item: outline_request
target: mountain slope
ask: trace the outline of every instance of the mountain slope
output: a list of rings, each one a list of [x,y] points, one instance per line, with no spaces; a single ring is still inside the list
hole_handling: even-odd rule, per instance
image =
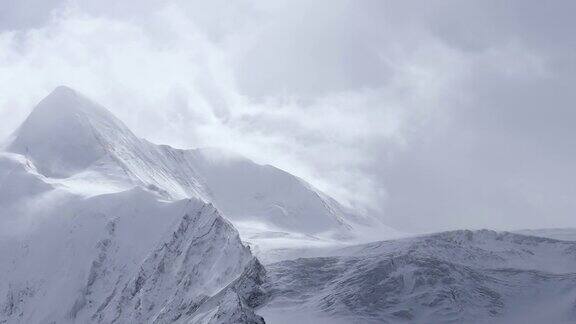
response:
[[[11,237],[2,236],[0,251],[3,257],[0,266],[3,277],[0,287],[0,322],[42,323],[47,322],[102,322],[106,323],[151,322],[162,323],[195,313],[198,307],[215,296],[225,293],[234,296],[238,302],[228,306],[244,316],[246,323],[261,323],[261,319],[254,315],[250,307],[236,307],[262,293],[256,283],[243,291],[231,288],[237,281],[247,280],[246,274],[261,266],[241,242],[237,232],[212,206],[196,200],[182,200],[174,202],[161,202],[148,192],[136,188],[126,192],[97,196],[87,199],[67,195],[65,202],[29,215],[18,215],[37,218],[27,230]],[[213,313],[226,302],[213,303]],[[261,282],[264,273],[260,272],[257,279]]]
[[[197,183],[194,171],[190,166],[174,161],[173,157],[164,155],[158,147],[136,137],[126,126],[103,107],[91,101],[72,89],[63,86],[57,88],[47,97],[41,101],[16,132],[14,140],[8,147],[8,151],[21,154],[32,161],[44,176],[52,178],[72,178],[81,183],[91,181],[99,176],[101,182],[114,181],[124,183],[124,189],[134,185],[139,185],[155,191],[164,197],[179,199],[188,197],[205,198],[201,185]]]
[[[0,323],[90,322],[119,323],[139,322],[226,323],[261,323],[262,319],[253,311],[267,299],[262,287],[267,273],[248,248],[244,246],[237,231],[228,220],[236,222],[255,221],[275,231],[292,231],[306,235],[326,233],[350,234],[355,218],[336,202],[290,174],[269,166],[262,166],[243,158],[224,160],[216,159],[205,150],[180,150],[139,139],[120,121],[105,109],[70,88],[58,87],[37,106],[14,135],[5,152],[0,152],[0,255],[0,271],[3,275],[0,285]]]
[[[138,138],[120,121],[104,108],[70,88],[58,87],[35,108],[16,133],[13,141],[8,147],[8,151],[22,155],[36,167],[38,173],[76,193],[86,196],[122,191],[139,185],[165,199],[180,199],[192,197],[211,202],[232,222],[254,222],[265,225],[273,231],[344,236],[353,235],[355,227],[376,228],[383,233],[393,232],[376,219],[355,214],[302,180],[274,167],[259,165],[245,158],[218,150],[180,150],[164,145],[156,145]]]
[[[212,200],[225,215],[229,215],[232,220],[245,221],[256,221],[265,219],[268,223],[276,226],[281,229],[304,233],[317,233],[331,229],[339,229],[348,230],[355,219],[341,206],[335,201],[324,195],[302,180],[288,173],[269,165],[259,165],[244,157],[217,149],[198,149],[187,152],[200,176],[210,192]]]
[[[159,147],[137,138],[119,121],[107,111],[70,89],[61,87],[41,102],[19,129],[8,148],[10,152],[0,152],[0,274],[0,323],[125,323],[136,322],[163,323],[177,321],[184,323],[264,323],[252,310],[266,299],[260,287],[265,279],[265,270],[242,242],[237,231],[214,206],[200,199],[204,196],[191,167],[168,155]]]
[[[455,231],[399,240],[379,242],[330,251],[315,257],[281,261],[267,266],[270,276],[271,302],[260,311],[269,323],[290,323],[294,318],[292,314],[300,314],[298,321],[302,323],[400,323],[540,323],[544,322],[569,323],[576,321],[576,243],[491,231]]]
[[[182,150],[141,140],[105,109],[71,89],[61,86],[39,104],[15,134],[6,152],[0,154],[0,323],[263,323],[262,314],[268,323],[572,323],[576,321],[576,242],[494,231],[457,231],[363,244],[356,243],[396,233],[369,216],[357,215],[301,179],[274,167],[260,165],[240,156],[215,149]],[[571,231],[532,231],[536,235],[571,237]]]

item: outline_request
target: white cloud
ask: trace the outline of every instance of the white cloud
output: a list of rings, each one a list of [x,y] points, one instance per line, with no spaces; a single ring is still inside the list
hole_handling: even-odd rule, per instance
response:
[[[346,202],[362,208],[384,210],[386,217],[402,228],[435,226],[503,224],[497,216],[482,214],[462,220],[453,215],[476,208],[511,214],[524,210],[492,197],[477,197],[490,172],[500,174],[498,168],[485,169],[481,159],[501,155],[506,157],[500,164],[514,163],[514,154],[506,155],[500,146],[508,141],[513,153],[523,143],[531,143],[526,150],[539,150],[544,144],[530,132],[541,118],[557,124],[571,116],[565,109],[556,116],[539,111],[540,101],[554,101],[556,108],[569,101],[573,92],[561,85],[570,83],[570,67],[576,66],[566,50],[570,43],[549,43],[550,37],[560,38],[558,30],[535,29],[526,17],[539,7],[520,2],[501,7],[479,4],[364,1],[339,0],[316,4],[306,1],[210,1],[101,1],[52,1],[52,11],[44,9],[21,16],[22,6],[12,8],[20,23],[0,26],[0,137],[6,137],[41,98],[59,84],[72,86],[109,108],[139,135],[153,141],[183,147],[222,146],[244,154],[262,163],[271,163],[304,178]],[[520,206],[522,198],[510,194],[513,187],[501,185],[494,187],[498,197],[513,197]],[[553,124],[546,136],[549,148],[563,135]],[[503,182],[528,184],[533,176],[527,171]],[[523,184],[522,197],[543,197],[535,187]],[[575,155],[564,153],[561,165],[569,165]],[[471,184],[468,191],[457,187],[463,177]],[[539,198],[543,206],[555,206],[553,198]],[[543,163],[525,170],[544,170],[551,165]],[[509,217],[510,223],[523,223],[520,217]],[[501,128],[502,122],[514,118],[514,123]],[[406,205],[418,200],[419,209]],[[569,206],[556,212],[566,216]],[[465,200],[467,208],[456,206]],[[558,88],[558,97],[549,95]]]

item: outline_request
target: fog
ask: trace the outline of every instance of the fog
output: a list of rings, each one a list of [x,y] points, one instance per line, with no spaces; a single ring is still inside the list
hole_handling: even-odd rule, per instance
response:
[[[0,3],[0,138],[8,138],[37,102],[60,84],[75,88],[108,108],[139,135],[151,141],[183,148],[218,146],[238,152],[258,162],[275,165],[305,179],[349,206],[381,216],[389,225],[408,232],[426,232],[463,227],[509,229],[576,226],[575,126],[576,72],[575,3],[567,1],[340,1],[169,1],[7,0]]]

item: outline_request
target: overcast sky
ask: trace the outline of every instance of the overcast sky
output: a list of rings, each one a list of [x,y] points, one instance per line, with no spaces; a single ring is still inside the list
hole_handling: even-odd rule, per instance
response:
[[[179,147],[224,146],[262,163],[270,163],[306,179],[347,204],[368,212],[379,213],[389,224],[401,230],[418,232],[467,227],[503,229],[576,226],[576,36],[576,1],[461,1],[393,1],[375,0],[285,1],[33,0],[1,0],[0,5],[0,138],[8,137],[38,101],[60,83],[73,87],[109,108],[141,137]]]

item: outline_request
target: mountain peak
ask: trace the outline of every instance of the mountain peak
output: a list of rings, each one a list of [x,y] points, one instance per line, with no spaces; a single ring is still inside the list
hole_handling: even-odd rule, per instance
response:
[[[58,109],[70,108],[72,109],[80,107],[81,102],[88,99],[80,93],[74,89],[67,86],[61,85],[57,87],[40,102],[53,103],[50,105],[44,105],[38,104],[35,108],[44,107],[52,107]],[[62,104],[66,103],[66,105]]]
[[[61,86],[58,86],[52,91],[50,95],[75,95],[78,93],[74,89],[68,86],[64,85],[59,85]]]
[[[48,96],[41,100],[17,131],[15,138],[8,149],[13,152],[23,154],[37,164],[38,169],[46,175],[53,176],[68,176],[86,167],[102,157],[105,153],[103,143],[119,137],[124,138],[135,138],[128,128],[105,108],[94,102],[72,88],[65,86],[58,86]]]
[[[37,105],[31,113],[29,118],[35,115],[49,115],[44,117],[52,117],[45,120],[45,123],[51,121],[55,118],[74,117],[65,115],[72,115],[80,113],[90,115],[94,118],[94,117],[110,119],[115,119],[115,117],[105,108],[89,99],[79,92],[70,87],[61,85],[57,87]]]

